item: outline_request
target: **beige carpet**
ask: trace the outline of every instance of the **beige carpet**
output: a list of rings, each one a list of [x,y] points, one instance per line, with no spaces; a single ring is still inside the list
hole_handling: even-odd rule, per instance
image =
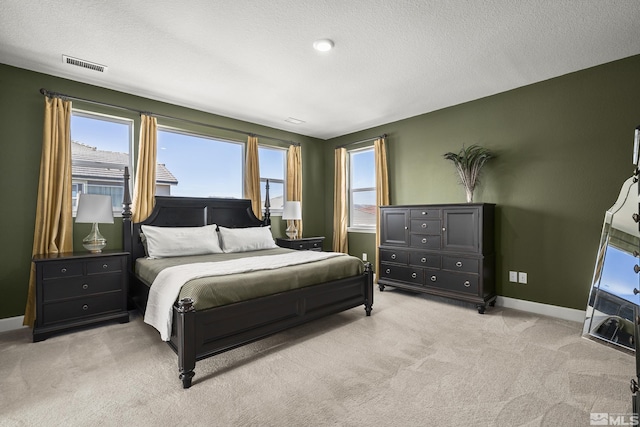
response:
[[[495,307],[482,316],[472,307],[425,296],[409,294],[387,288],[382,294],[376,290],[373,316],[365,317],[362,307],[336,315],[197,363],[193,387],[184,391],[178,378],[175,353],[136,315],[129,324],[112,324],[54,337],[39,343],[31,343],[28,329],[0,334],[0,425],[5,426],[193,426],[444,426],[463,425],[486,426],[589,426],[591,412],[630,413],[631,402],[628,384],[634,373],[634,357],[580,337],[581,324]]]

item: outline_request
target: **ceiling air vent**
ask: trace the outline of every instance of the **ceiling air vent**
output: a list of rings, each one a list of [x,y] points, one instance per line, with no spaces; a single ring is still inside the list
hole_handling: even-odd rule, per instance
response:
[[[106,66],[75,58],[66,55],[62,55],[63,63],[95,71],[103,73],[107,71],[108,67]]]

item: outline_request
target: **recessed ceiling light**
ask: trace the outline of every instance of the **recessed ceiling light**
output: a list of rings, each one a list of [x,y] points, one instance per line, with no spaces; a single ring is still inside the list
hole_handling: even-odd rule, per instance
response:
[[[317,51],[325,52],[330,50],[334,47],[334,43],[332,40],[328,39],[319,39],[321,40],[316,40],[313,44],[314,49],[319,50]]]
[[[300,124],[305,123],[305,121],[297,119],[290,117],[286,119],[285,120],[285,121],[293,124]]]

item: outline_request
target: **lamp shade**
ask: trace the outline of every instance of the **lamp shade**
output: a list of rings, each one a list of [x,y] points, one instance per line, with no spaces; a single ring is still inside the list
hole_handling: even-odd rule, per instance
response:
[[[76,217],[76,223],[113,223],[113,209],[112,207],[111,196],[107,195],[85,194],[79,194],[78,207]]]
[[[290,202],[285,202],[283,211],[282,220],[298,220],[302,219],[301,205],[301,201],[292,201]]]

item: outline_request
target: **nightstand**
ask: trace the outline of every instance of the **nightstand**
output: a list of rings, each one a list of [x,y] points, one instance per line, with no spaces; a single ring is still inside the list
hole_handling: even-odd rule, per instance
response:
[[[77,252],[33,256],[36,270],[36,319],[33,331],[33,342],[45,340],[55,333],[106,321],[118,321],[123,324],[129,321],[129,314],[127,310],[128,277],[127,270],[128,253],[119,251],[105,251],[101,253]]]
[[[308,238],[293,239],[281,238],[276,238],[276,244],[281,247],[286,248],[298,250],[305,250],[322,251],[322,247],[323,241],[326,237],[310,237]]]

